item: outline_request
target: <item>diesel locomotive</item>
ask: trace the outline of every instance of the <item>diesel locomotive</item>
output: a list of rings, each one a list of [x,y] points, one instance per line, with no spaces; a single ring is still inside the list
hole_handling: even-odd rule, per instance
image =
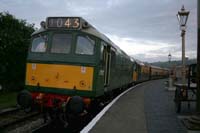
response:
[[[97,30],[90,24],[81,17],[48,17],[45,22],[41,22],[41,28],[33,33],[31,37],[31,42],[28,52],[26,68],[25,90],[19,93],[18,98],[18,104],[25,109],[29,109],[34,105],[39,105],[40,109],[45,110],[52,117],[56,109],[56,113],[66,117],[65,120],[67,121],[69,115],[81,115],[90,111],[95,106],[99,104],[108,96],[110,96],[117,90],[121,90],[122,88],[126,88],[134,83],[155,78],[159,78],[167,76],[168,70],[147,65],[146,65],[131,58],[108,38]]]

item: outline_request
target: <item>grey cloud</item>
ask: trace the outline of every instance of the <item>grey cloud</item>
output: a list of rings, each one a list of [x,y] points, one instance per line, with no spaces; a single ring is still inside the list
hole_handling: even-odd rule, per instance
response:
[[[102,1],[86,0],[83,1],[79,0],[59,0],[55,1],[39,0],[31,0],[27,1],[21,0],[0,0],[0,11],[8,11],[13,14],[17,17],[24,19],[31,23],[36,23],[37,26],[39,26],[40,21],[44,20],[48,16],[82,16],[104,34],[113,34],[119,37],[124,38],[132,38],[142,40],[146,40],[171,44],[175,44],[174,49],[170,51],[181,51],[181,43],[180,32],[176,15],[178,11],[184,3],[186,9],[190,10],[190,14],[187,27],[186,38],[186,49],[189,51],[196,51],[196,35],[197,19],[196,7],[197,3],[196,0],[153,0],[149,1],[143,0],[100,0]],[[143,57],[142,55],[139,57]]]

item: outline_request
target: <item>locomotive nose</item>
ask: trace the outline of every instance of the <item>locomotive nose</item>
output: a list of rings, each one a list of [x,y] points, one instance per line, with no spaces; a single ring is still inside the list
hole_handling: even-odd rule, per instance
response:
[[[26,90],[24,90],[20,92],[17,97],[17,102],[21,107],[25,109],[31,107],[32,99],[31,93]]]
[[[79,96],[75,96],[71,97],[71,98],[68,103],[67,106],[67,110],[71,113],[75,114],[79,114],[83,112],[84,110],[84,104],[83,99]]]

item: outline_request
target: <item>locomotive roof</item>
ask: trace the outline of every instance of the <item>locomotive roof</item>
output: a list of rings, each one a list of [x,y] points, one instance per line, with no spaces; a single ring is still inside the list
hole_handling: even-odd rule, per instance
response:
[[[127,58],[130,58],[128,55],[115,44],[106,36],[100,32],[94,27],[90,24],[84,19],[80,17],[78,18],[80,18],[81,28],[79,30],[86,33],[93,35],[101,39],[110,45],[116,49],[114,50],[116,50],[121,54],[125,54],[123,55],[127,56]],[[47,28],[43,28],[41,25],[41,28],[38,30],[32,33],[32,36],[48,30]],[[84,27],[84,24],[87,24],[87,27]],[[63,27],[62,29],[64,29]]]
[[[147,63],[145,63],[139,60],[132,57],[131,56],[131,60],[141,66],[147,66],[153,68],[161,69],[164,70],[168,70],[166,71],[170,70],[166,68],[163,68],[156,66],[151,65]]]
[[[142,66],[146,65],[141,61],[137,59],[134,59],[136,63]]]

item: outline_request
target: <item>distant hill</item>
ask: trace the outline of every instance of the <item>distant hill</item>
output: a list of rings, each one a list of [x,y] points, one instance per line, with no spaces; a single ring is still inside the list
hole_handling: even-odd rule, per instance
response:
[[[167,62],[159,62],[149,63],[152,65],[164,68],[169,68],[171,66],[178,66],[182,65],[182,61],[180,60],[176,61],[171,61],[170,64],[167,60]],[[193,63],[197,63],[197,59],[188,59],[190,60],[186,60],[186,65],[193,64]]]

